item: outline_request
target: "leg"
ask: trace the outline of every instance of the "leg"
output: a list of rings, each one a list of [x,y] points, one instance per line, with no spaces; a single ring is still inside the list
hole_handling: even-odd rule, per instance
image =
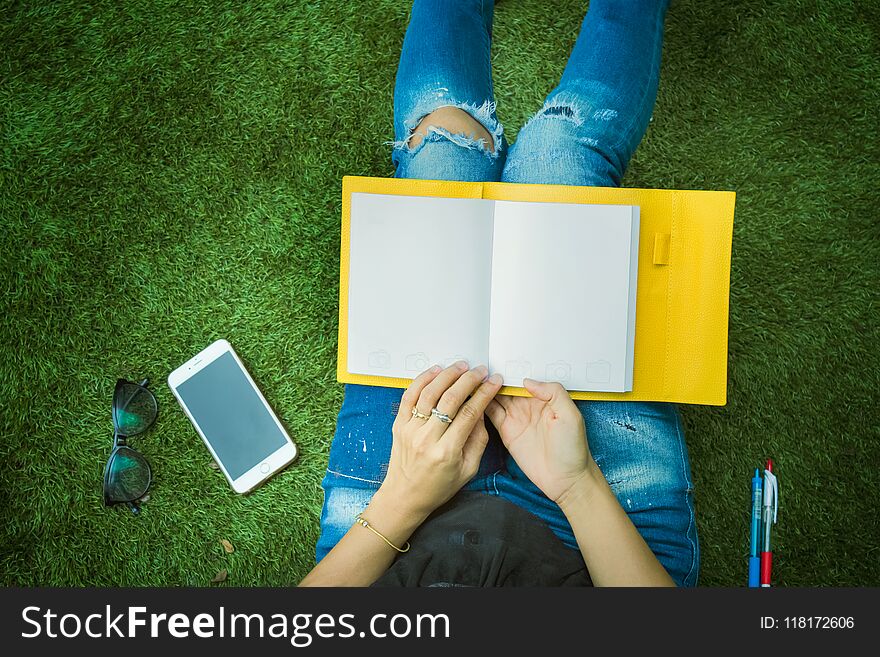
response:
[[[591,0],[581,30],[559,84],[546,98],[543,108],[524,125],[510,151],[502,177],[502,181],[573,185],[619,186],[628,163],[643,135],[653,110],[658,85],[663,29],[667,0]]]
[[[549,94],[543,108],[524,126],[510,152],[503,174],[503,181],[523,183],[618,186],[631,156],[641,138],[651,114],[657,90],[665,1],[629,0],[592,0],[579,37],[558,87]],[[627,513],[663,565],[680,585],[696,584],[699,554],[693,507],[693,488],[687,451],[677,410],[673,404],[622,402],[577,402],[585,421],[591,451]],[[512,459],[507,458],[507,469],[493,482],[500,493],[543,518],[567,545],[577,547],[571,528],[561,511],[527,479]]]
[[[500,180],[507,149],[502,127],[496,117],[490,58],[490,49],[494,0],[415,0],[403,44],[394,92],[394,133],[392,160],[395,166],[395,177],[471,181]]]
[[[347,384],[330,451],[328,467],[322,482],[324,501],[320,523],[321,532],[316,549],[316,560],[320,561],[341,538],[352,524],[355,516],[365,508],[385,477],[391,448],[392,437],[391,428],[403,391],[397,389]]]
[[[415,0],[401,55],[394,96],[395,136],[392,155],[397,177],[478,181],[499,179],[506,152],[502,128],[495,118],[489,52],[494,1],[488,0],[446,2],[439,0]],[[322,483],[325,494],[316,558],[319,562],[352,525],[355,515],[365,508],[385,477],[391,449],[391,429],[403,391],[398,389],[346,384],[344,398],[330,452],[328,469]],[[498,441],[490,441],[476,477],[464,488],[471,490],[486,490],[492,475],[503,466]]]

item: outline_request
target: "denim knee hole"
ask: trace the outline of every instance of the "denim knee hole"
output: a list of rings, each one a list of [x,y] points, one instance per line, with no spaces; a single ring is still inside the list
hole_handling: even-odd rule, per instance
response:
[[[415,155],[423,148],[426,143],[447,140],[464,148],[477,150],[492,159],[496,159],[501,154],[503,127],[494,115],[496,107],[496,101],[485,100],[481,105],[465,102],[449,103],[437,106],[428,111],[420,110],[415,118],[405,120],[404,124],[407,130],[407,135],[404,139],[384,142],[385,145],[390,145],[394,149],[406,151],[411,155]],[[464,111],[482,125],[491,136],[493,143],[492,151],[483,138],[475,138],[465,135],[453,133],[441,126],[427,125],[425,136],[416,148],[410,148],[409,142],[416,128],[427,115],[442,107],[453,107]]]

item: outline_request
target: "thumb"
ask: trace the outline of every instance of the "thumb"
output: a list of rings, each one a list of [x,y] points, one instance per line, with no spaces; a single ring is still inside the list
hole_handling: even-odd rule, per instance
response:
[[[540,400],[548,403],[552,410],[559,414],[568,414],[574,405],[566,389],[559,382],[542,382],[527,378],[523,378],[523,384],[526,389],[531,395]]]

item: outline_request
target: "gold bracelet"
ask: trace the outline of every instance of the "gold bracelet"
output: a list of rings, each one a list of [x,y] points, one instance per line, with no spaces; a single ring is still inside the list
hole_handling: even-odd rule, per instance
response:
[[[390,542],[386,537],[371,526],[368,521],[359,514],[358,514],[355,520],[356,524],[359,524],[366,528],[382,539],[384,542],[395,550],[400,553],[404,553],[410,551],[410,543],[407,541],[404,548],[402,549]]]

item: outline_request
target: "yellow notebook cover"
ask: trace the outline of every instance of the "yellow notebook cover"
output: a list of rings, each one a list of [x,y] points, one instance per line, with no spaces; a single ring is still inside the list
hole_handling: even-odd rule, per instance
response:
[[[639,251],[636,320],[632,391],[622,393],[569,391],[572,399],[660,401],[724,406],[726,397],[730,263],[735,192],[723,191],[667,190],[485,182],[465,182],[350,176],[342,178],[342,222],[341,233],[337,381],[345,383],[406,388],[412,379],[348,373],[348,308],[351,194],[356,192],[386,194],[522,201],[640,205]],[[503,387],[501,393],[528,397],[525,388]]]

